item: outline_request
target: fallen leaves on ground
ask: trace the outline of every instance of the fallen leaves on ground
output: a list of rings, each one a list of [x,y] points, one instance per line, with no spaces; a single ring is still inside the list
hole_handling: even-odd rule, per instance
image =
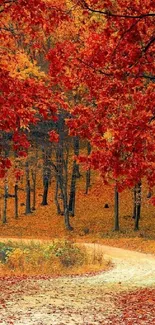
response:
[[[149,289],[138,289],[125,291],[121,292],[120,287],[107,287],[103,284],[94,286],[89,282],[85,282],[83,278],[58,278],[54,280],[49,277],[9,277],[0,279],[1,293],[0,307],[1,311],[1,324],[10,325],[8,324],[19,325],[31,324],[40,325],[61,325],[71,324],[78,325],[104,325],[108,324],[123,325],[147,325],[154,324],[155,320],[155,310],[154,306],[155,300],[155,288]]]

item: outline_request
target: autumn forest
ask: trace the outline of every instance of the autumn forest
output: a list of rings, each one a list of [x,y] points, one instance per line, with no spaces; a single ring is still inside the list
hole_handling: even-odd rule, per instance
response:
[[[154,306],[155,284],[155,129],[155,2],[151,0],[27,0],[0,0],[0,282],[2,286],[2,298],[0,298],[0,323],[19,325],[60,325],[153,324],[155,320]],[[16,315],[14,308],[18,301],[19,291],[23,298],[23,306]],[[27,294],[32,295],[35,300],[28,303],[25,297],[25,284]],[[46,301],[45,305],[40,297],[46,293]],[[12,286],[13,299],[10,295],[9,286]],[[90,291],[95,302],[90,301]],[[53,277],[57,279],[58,283],[52,282]],[[137,309],[132,308],[137,300]],[[109,277],[109,283],[102,285]],[[59,304],[59,299],[63,300],[63,305]],[[105,294],[104,303],[101,297]],[[88,310],[91,304],[92,312]],[[69,300],[65,301],[66,294]]]

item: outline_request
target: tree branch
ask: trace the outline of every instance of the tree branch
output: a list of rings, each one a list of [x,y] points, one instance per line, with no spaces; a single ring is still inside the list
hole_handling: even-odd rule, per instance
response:
[[[137,15],[133,15],[119,14],[112,13],[111,11],[107,10],[104,11],[91,8],[86,2],[85,0],[80,1],[82,2],[85,8],[86,9],[92,12],[101,14],[107,17],[114,17],[130,19],[137,19],[149,17],[155,17],[155,13],[149,13]]]
[[[114,74],[106,72],[105,72],[100,69],[98,69],[94,67],[89,63],[86,62],[79,58],[77,58],[77,60],[85,65],[93,70],[95,71],[93,72],[99,72],[99,73],[104,75],[107,76],[111,76]]]
[[[136,20],[138,21],[134,21],[134,22],[128,29],[124,31],[119,40],[113,52],[112,56],[115,56],[116,52],[116,51],[118,48],[121,42],[127,33],[129,33],[138,23],[141,19]]]
[[[87,63],[84,61],[78,58],[78,61],[82,63],[87,66],[87,67],[92,69],[95,73],[97,72],[101,74],[106,76],[111,77],[113,76],[114,78],[115,74],[114,73],[110,73],[109,71],[109,73],[105,72],[100,69],[98,69],[92,66],[91,64]],[[131,76],[129,77],[136,78],[143,78],[151,80],[155,80],[155,76],[153,75],[151,76],[143,74],[141,75],[133,75],[129,73],[127,75],[125,72],[125,76],[127,77]]]
[[[143,74],[143,75],[137,77],[153,80],[155,80],[155,75],[150,76],[148,75]]]
[[[155,36],[153,36],[149,41],[145,47],[143,51],[143,52],[147,53],[146,52],[149,48],[155,41]]]

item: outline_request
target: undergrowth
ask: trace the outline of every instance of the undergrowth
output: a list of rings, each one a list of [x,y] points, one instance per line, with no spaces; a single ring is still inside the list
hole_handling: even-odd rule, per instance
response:
[[[54,241],[49,244],[44,244],[33,242],[29,244],[13,242],[9,241],[8,243],[0,243],[0,275],[13,275],[11,274],[19,275],[23,274],[28,275],[52,275],[75,274],[84,273],[88,271],[90,272],[97,271],[100,269],[105,269],[109,267],[109,263],[104,260],[103,256],[98,256],[93,254],[87,253],[87,250],[83,247],[79,247],[71,242],[66,240],[64,241]]]

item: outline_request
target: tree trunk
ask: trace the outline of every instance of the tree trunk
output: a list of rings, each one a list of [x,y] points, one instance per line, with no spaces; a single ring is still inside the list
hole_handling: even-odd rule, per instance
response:
[[[8,189],[8,180],[9,179],[5,178],[4,185],[4,200],[3,211],[2,222],[3,224],[7,223],[7,201],[9,196]],[[9,157],[10,145],[9,147],[8,137],[7,133],[6,133],[2,134],[3,147],[2,145],[2,147],[4,151],[5,158],[8,158]]]
[[[48,195],[49,182],[48,177],[49,176],[44,176],[44,184],[43,197],[42,204],[43,206],[48,205],[47,199]]]
[[[136,187],[135,185],[133,192],[134,196],[133,194],[133,216],[132,216],[134,220],[136,217],[137,211],[136,198]]]
[[[19,218],[18,217],[18,184],[15,184],[14,190],[15,204],[15,219]]]
[[[70,225],[69,216],[69,209],[67,205],[64,211],[65,225],[66,229],[72,231],[73,229],[74,228]]]
[[[56,180],[55,197],[55,202],[57,209],[57,214],[60,215],[64,215],[64,211],[61,210],[61,205],[59,202],[60,196],[63,201],[64,194],[63,191],[63,155],[64,148],[63,147],[63,142],[62,131],[60,128],[59,132],[60,136],[60,141],[58,144],[56,151]]]
[[[75,207],[76,189],[76,180],[81,176],[79,172],[79,163],[78,165],[75,159],[73,162],[73,166],[72,173],[70,189],[69,204],[69,212],[72,217],[75,215]],[[74,153],[77,157],[79,154],[79,139],[78,137],[74,137],[73,139],[74,149]]]
[[[69,206],[69,212],[72,217],[75,215],[75,203],[76,187],[76,179],[77,165],[75,160],[73,163],[73,168],[71,182],[70,191]]]
[[[25,213],[26,215],[31,213],[31,190],[30,185],[29,170],[29,164],[27,160],[26,162],[26,206]]]
[[[58,128],[59,138],[59,142],[57,146],[56,153],[56,178],[57,176],[56,193],[57,193],[56,202],[58,202],[58,191],[60,190],[63,208],[64,220],[65,226],[67,230],[73,230],[73,229],[70,224],[69,215],[68,193],[68,166],[69,152],[69,148],[70,144],[68,140],[68,135],[66,130],[65,129],[65,121],[66,113],[62,111],[59,115],[59,118],[57,126]]]
[[[32,205],[32,210],[36,210],[36,185],[37,175],[37,171],[38,155],[38,144],[36,141],[36,145],[35,158],[35,163],[34,170],[32,170],[32,174],[30,175],[32,175],[33,189]]]
[[[4,189],[4,201],[3,212],[3,216],[2,220],[3,224],[7,223],[7,207],[8,193],[8,186],[5,180]]]
[[[135,223],[134,230],[137,231],[139,230],[139,223],[141,211],[141,183],[140,181],[137,185],[136,198],[136,214]]]
[[[115,197],[114,204],[114,210],[115,220],[114,229],[115,231],[119,231],[119,194],[117,190],[117,186],[115,186],[115,192],[114,199]]]
[[[85,194],[89,194],[88,193],[90,187],[91,173],[91,169],[89,168],[86,172],[86,187]],[[87,151],[88,157],[90,155],[91,151],[91,146],[89,142],[87,144]]]
[[[56,181],[55,196],[55,202],[57,210],[57,214],[59,215],[63,215],[63,212],[61,210],[58,198],[59,188],[59,184],[58,177],[56,177]]]
[[[89,194],[88,193],[90,187],[91,173],[90,167],[86,172],[86,189],[85,194]]]
[[[73,138],[74,150],[74,154],[77,156],[79,156],[80,144],[79,138],[80,137],[76,136]],[[76,178],[80,178],[81,176],[79,168],[79,164],[77,162],[76,165]]]
[[[44,205],[42,206],[48,205],[48,196],[49,184],[51,177],[51,167],[50,163],[51,159],[51,148],[47,148],[44,150],[43,148],[43,199],[41,204]]]
[[[61,187],[63,194],[63,200],[64,212],[64,216],[65,226],[67,230],[73,230],[73,228],[70,224],[69,212],[68,199],[68,161],[69,153],[69,149],[66,145],[66,157],[65,161],[63,158],[64,175],[63,179],[63,183],[61,183]]]
[[[36,171],[34,171],[33,173],[32,171],[32,175],[33,189],[32,204],[32,209],[33,211],[36,210]]]

